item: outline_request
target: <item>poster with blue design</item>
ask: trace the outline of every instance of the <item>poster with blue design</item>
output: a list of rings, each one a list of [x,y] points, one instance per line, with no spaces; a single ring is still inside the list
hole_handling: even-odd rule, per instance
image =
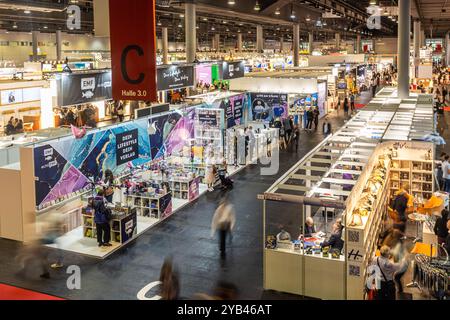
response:
[[[106,128],[87,135],[81,139],[70,137],[60,140],[52,141],[45,145],[39,146],[34,149],[34,162],[36,205],[38,210],[55,203],[74,196],[80,192],[90,188],[91,184],[104,178],[104,172],[108,169],[112,171],[115,176],[120,175],[131,168],[151,161],[150,144],[147,119],[141,119],[118,126]],[[137,156],[130,157],[126,160],[117,162],[117,137],[122,137],[132,131],[137,143],[133,145],[133,150],[137,152]]]

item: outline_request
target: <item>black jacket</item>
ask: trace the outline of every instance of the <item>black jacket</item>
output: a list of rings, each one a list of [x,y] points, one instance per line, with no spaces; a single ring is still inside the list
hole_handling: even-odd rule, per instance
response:
[[[441,238],[446,238],[448,234],[447,223],[448,219],[446,215],[443,216],[445,217],[438,217],[435,224],[434,229],[434,231],[435,235]]]
[[[445,247],[447,251],[447,253],[449,253],[450,255],[450,234],[448,234],[446,238]]]
[[[312,235],[312,234],[316,233],[314,224],[312,227],[308,226],[305,222],[304,231],[304,236],[307,237],[311,237]]]
[[[331,247],[331,249],[339,249],[341,252],[344,246],[344,242],[342,239],[342,232],[338,232],[340,233],[332,233],[332,234],[328,240],[323,242],[321,245],[322,249],[324,247]]]

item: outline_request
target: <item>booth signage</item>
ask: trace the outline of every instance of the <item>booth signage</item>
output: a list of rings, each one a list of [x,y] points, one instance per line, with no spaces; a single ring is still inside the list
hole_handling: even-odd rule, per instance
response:
[[[233,79],[240,78],[244,77],[245,73],[245,65],[244,61],[238,61],[234,62],[223,62],[223,80],[228,80]]]
[[[111,53],[113,80],[113,96],[115,100],[136,100],[157,101],[156,82],[156,37],[155,0],[132,0],[128,1],[118,0],[109,0],[110,28]]]
[[[216,114],[203,113],[199,113],[198,118],[199,116],[199,122],[203,124],[206,124],[212,126],[217,126],[217,118]]]
[[[242,118],[243,114],[243,99],[236,99],[234,103],[234,117],[235,119],[239,119]]]
[[[58,106],[67,106],[92,102],[112,99],[112,94],[111,71],[107,72],[88,73],[72,74],[62,74],[58,82]]]
[[[137,159],[139,155],[138,131],[139,130],[135,129],[130,131],[117,134],[116,137],[116,162],[118,166],[133,160]]]
[[[166,67],[161,67],[157,69],[157,83],[158,91],[162,91],[178,89],[183,88],[190,87],[194,86],[194,66],[179,66],[173,65]]]

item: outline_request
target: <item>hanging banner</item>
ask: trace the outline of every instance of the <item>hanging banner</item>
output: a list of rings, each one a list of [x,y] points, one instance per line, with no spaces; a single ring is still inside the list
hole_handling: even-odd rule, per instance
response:
[[[112,61],[113,96],[115,100],[134,100],[157,101],[156,82],[156,35],[155,12],[155,0],[109,0],[110,28],[111,57]]]
[[[106,72],[82,73],[63,74],[57,77],[57,86],[58,106],[68,106],[112,99],[112,94],[111,71]]]
[[[223,80],[228,80],[233,79],[240,78],[244,77],[245,73],[245,65],[244,61],[240,61],[230,62],[225,61],[222,65],[223,67]]]
[[[157,83],[158,91],[163,91],[179,89],[194,86],[194,66],[182,66],[172,65],[167,67],[159,67],[157,70]]]

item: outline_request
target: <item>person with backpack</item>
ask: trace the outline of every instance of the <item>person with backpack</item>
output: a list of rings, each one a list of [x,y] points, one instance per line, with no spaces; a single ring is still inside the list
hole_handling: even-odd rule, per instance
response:
[[[97,195],[92,201],[92,206],[94,210],[94,221],[96,225],[97,237],[98,246],[101,247],[103,246],[108,247],[113,246],[110,244],[111,232],[110,222],[111,218],[111,211],[107,208],[106,204],[106,200],[104,197],[104,191],[105,190],[101,189],[97,191]]]
[[[216,231],[219,235],[219,243],[220,253],[221,259],[225,259],[226,255],[226,238],[231,232],[234,228],[236,220],[234,208],[232,204],[228,201],[227,197],[222,198],[220,203],[214,214],[211,224],[211,235],[212,237]]]

